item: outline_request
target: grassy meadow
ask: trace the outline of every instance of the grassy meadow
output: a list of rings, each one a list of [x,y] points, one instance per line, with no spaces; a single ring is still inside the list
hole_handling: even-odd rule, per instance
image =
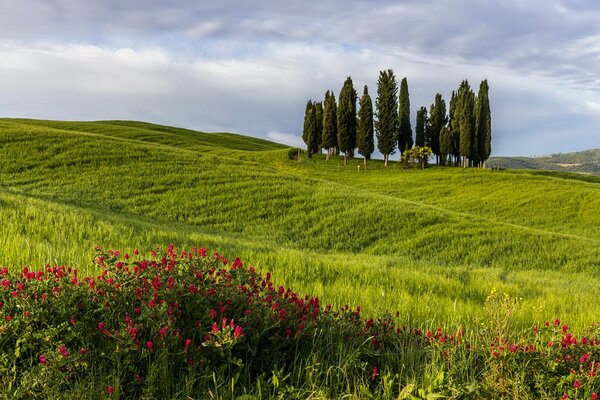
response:
[[[338,157],[325,162],[324,155],[292,162],[285,146],[254,138],[230,134],[209,134],[143,123],[122,121],[74,122],[4,119],[0,122],[0,264],[14,268],[24,265],[39,266],[52,263],[88,268],[93,257],[95,245],[125,249],[149,249],[173,242],[185,248],[200,245],[245,259],[262,270],[272,272],[277,281],[303,293],[311,293],[336,306],[361,304],[366,315],[398,310],[411,324],[473,324],[480,316],[485,298],[494,287],[521,299],[515,319],[523,327],[558,315],[576,326],[586,326],[598,319],[600,282],[600,185],[594,182],[522,172],[433,167],[424,170],[391,166],[385,169],[380,161],[370,161],[366,172],[360,159],[351,160],[346,167]]]
[[[537,398],[594,398],[599,388],[595,370],[599,347],[600,283],[600,182],[573,174],[532,171],[497,171],[430,166],[425,170],[372,160],[365,171],[362,160],[325,159],[324,155],[291,160],[286,146],[259,139],[227,133],[207,133],[130,121],[66,122],[0,118],[0,310],[5,320],[0,319],[0,395],[9,398],[200,398],[247,399],[280,398],[314,399]],[[170,242],[189,254],[189,261],[169,246]],[[98,252],[96,245],[123,253]],[[165,258],[151,251],[161,246]]]

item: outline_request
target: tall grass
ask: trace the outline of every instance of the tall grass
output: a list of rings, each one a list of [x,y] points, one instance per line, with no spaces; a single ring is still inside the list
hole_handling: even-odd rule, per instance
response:
[[[360,303],[368,314],[399,310],[409,324],[476,324],[487,295],[494,286],[523,299],[515,317],[522,326],[557,315],[567,316],[577,326],[588,325],[600,315],[600,304],[592,301],[600,286],[600,185],[593,183],[518,172],[493,172],[450,168],[410,169],[370,162],[367,171],[356,168],[362,161],[352,160],[346,168],[335,158],[327,162],[320,156],[298,162],[287,159],[287,149],[267,141],[228,134],[207,134],[181,129],[124,121],[107,121],[92,123],[1,119],[0,128],[0,264],[16,267],[26,264],[41,265],[47,262],[85,267],[92,258],[94,246],[151,248],[171,241],[185,247],[201,244],[228,254],[236,254],[266,270],[274,271],[284,285],[319,296],[337,306]]]

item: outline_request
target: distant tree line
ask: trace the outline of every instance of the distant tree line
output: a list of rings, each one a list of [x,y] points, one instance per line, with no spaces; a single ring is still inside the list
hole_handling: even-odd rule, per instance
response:
[[[339,94],[337,102],[333,91],[327,90],[323,102],[308,101],[306,105],[303,132],[303,140],[307,147],[308,157],[325,149],[328,160],[331,155],[343,154],[345,163],[357,152],[363,156],[365,166],[375,149],[374,138],[377,137],[377,147],[387,167],[389,156],[398,151],[402,160],[417,153],[422,160],[425,148],[430,150],[439,165],[460,165],[464,167],[483,167],[491,152],[491,118],[489,100],[489,88],[487,80],[482,81],[476,96],[467,80],[463,80],[457,90],[452,92],[448,110],[441,94],[437,93],[431,107],[419,107],[416,116],[414,141],[411,124],[409,91],[407,79],[403,77],[399,89],[393,70],[380,71],[377,86],[377,96],[374,107],[366,85],[360,98],[354,88],[351,77],[347,77]]]

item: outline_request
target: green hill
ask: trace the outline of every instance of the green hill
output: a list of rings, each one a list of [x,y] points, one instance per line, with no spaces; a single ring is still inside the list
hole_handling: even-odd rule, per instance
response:
[[[600,175],[600,149],[590,149],[585,151],[569,153],[553,154],[548,156],[534,157],[492,157],[488,162],[488,167],[493,167],[517,169],[549,170],[567,172]]]
[[[52,263],[87,267],[93,256],[94,246],[147,249],[172,242],[189,247],[200,244],[242,258],[276,274],[281,283],[334,304],[361,304],[367,313],[399,310],[409,319],[421,321],[470,321],[479,315],[486,296],[494,286],[524,299],[518,315],[523,324],[557,315],[568,315],[575,324],[589,324],[600,314],[600,305],[588,299],[597,295],[600,284],[600,184],[567,177],[515,171],[496,172],[454,168],[404,169],[372,161],[367,171],[358,168],[362,160],[351,160],[346,168],[338,158],[327,161],[321,156],[299,162],[288,159],[288,147],[268,141],[226,133],[207,133],[130,121],[66,122],[0,118],[0,264],[14,267]]]

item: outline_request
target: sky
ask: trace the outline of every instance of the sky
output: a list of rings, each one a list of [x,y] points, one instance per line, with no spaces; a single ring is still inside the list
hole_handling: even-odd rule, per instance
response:
[[[328,89],[338,94],[346,77],[350,75],[359,94],[365,84],[374,100],[379,70],[393,69],[398,79],[408,78],[413,126],[417,108],[430,105],[438,91],[447,100],[463,79],[468,79],[476,93],[481,79],[489,79],[492,120],[492,156],[519,155],[540,155],[600,148],[600,3],[595,0],[508,0],[497,2],[482,0],[321,1],[179,0],[0,0],[0,116],[71,120],[132,119],[209,131],[228,131],[260,137],[299,146],[306,100],[321,100]]]

